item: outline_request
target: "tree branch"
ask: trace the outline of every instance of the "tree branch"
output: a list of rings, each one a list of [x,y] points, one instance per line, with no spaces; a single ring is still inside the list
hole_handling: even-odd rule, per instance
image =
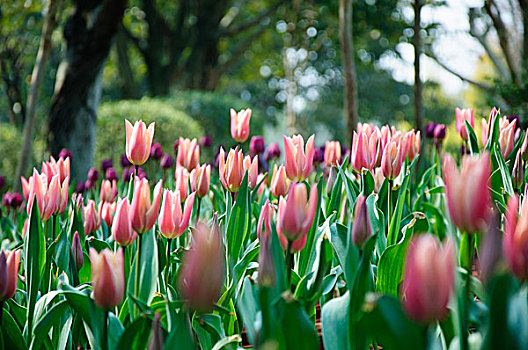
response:
[[[219,33],[219,36],[232,36],[237,34],[260,23],[267,17],[271,16],[281,5],[285,3],[285,0],[279,1],[267,10],[262,13],[253,19],[225,29]]]

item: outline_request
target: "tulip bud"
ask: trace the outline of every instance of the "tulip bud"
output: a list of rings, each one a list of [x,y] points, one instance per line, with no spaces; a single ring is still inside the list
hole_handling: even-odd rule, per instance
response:
[[[118,199],[116,210],[111,227],[111,231],[115,242],[122,246],[127,246],[133,243],[137,235],[137,233],[133,230],[131,222],[129,218],[130,214],[130,208],[128,198]]]
[[[378,167],[377,169],[376,167],[374,174],[373,174],[375,186],[375,192],[378,193],[379,193],[385,179],[382,169]]]
[[[409,317],[418,322],[427,324],[444,318],[447,313],[447,307],[454,285],[454,263],[453,248],[451,242],[441,245],[436,236],[425,234],[417,237],[413,239],[408,249],[403,284],[403,306],[405,311]]]
[[[151,123],[147,130],[145,123],[142,121],[138,121],[133,125],[127,120],[125,120],[126,132],[126,154],[129,161],[135,165],[141,165],[145,163],[150,155],[151,147],[155,129],[155,123]]]
[[[231,149],[228,154],[226,160],[224,151],[221,147],[220,152],[218,157],[219,163],[219,171],[220,179],[225,189],[231,192],[237,192],[239,189],[245,172],[244,168],[243,159],[243,155],[242,151],[237,148],[235,150]]]
[[[258,172],[258,156],[253,157],[253,159],[248,155],[244,158],[243,165],[244,171],[248,173],[248,183],[252,190],[253,189],[255,188],[257,184]]]
[[[268,199],[262,208],[258,223],[257,232],[260,242],[260,246],[258,262],[259,262],[258,273],[258,279],[259,285],[272,288],[275,286],[275,267],[274,265],[271,247],[271,220],[272,208]],[[264,226],[264,231],[262,231],[262,226]]]
[[[161,157],[163,153],[162,152],[162,147],[160,143],[152,143],[151,147],[150,156],[151,157],[156,160],[159,160]]]
[[[80,183],[79,181],[75,187],[74,192],[80,194],[84,192],[85,190],[85,183],[81,181]]]
[[[121,167],[126,168],[130,167],[132,164],[128,159],[127,155],[126,154],[122,154],[120,158],[120,163]]]
[[[524,162],[528,161],[528,128],[525,133],[523,142],[520,149],[522,156],[522,158]]]
[[[179,191],[181,201],[183,201],[187,198],[189,190],[189,173],[186,168],[179,166],[177,166],[175,172],[175,176],[176,182],[175,187],[177,191]]]
[[[446,135],[446,125],[444,124],[437,124],[434,130],[434,138],[436,142],[440,142],[443,141]]]
[[[519,199],[517,195],[509,198],[507,209],[503,240],[503,253],[510,269],[519,279],[524,280],[528,277],[528,200],[524,200],[519,211]]]
[[[211,167],[208,163],[207,165],[203,165],[198,167],[192,170],[190,175],[191,189],[199,198],[203,198],[208,194],[210,185]]]
[[[101,167],[102,171],[106,173],[106,170],[109,168],[113,167],[113,163],[112,159],[108,158],[101,161]]]
[[[113,202],[114,200],[117,196],[117,184],[115,180],[111,182],[111,181],[106,179],[102,181],[101,186],[100,197],[101,201],[106,202]]]
[[[83,260],[84,260],[81,242],[79,236],[78,231],[75,231],[73,238],[72,248],[74,260],[77,268],[79,271],[83,265]]]
[[[200,156],[200,147],[197,142],[197,139],[185,139],[180,137],[178,144],[178,152],[176,161],[177,165],[185,168],[189,171],[199,166]]]
[[[4,176],[0,175],[0,191],[5,185],[5,180]]]
[[[400,174],[402,166],[403,160],[405,159],[406,153],[404,152],[402,143],[400,142],[390,141],[386,146],[383,153],[381,164],[382,171],[384,176],[390,180],[392,180]]]
[[[72,156],[72,151],[64,148],[59,152],[59,158],[66,159],[71,158]]]
[[[159,229],[162,235],[168,239],[172,239],[180,236],[184,233],[188,226],[194,202],[195,196],[194,192],[186,199],[183,212],[180,197],[180,193],[177,191],[173,192],[166,189],[164,191],[163,202],[161,207],[161,211],[158,222],[159,222]]]
[[[46,221],[50,218],[52,214],[62,212],[66,206],[67,202],[68,188],[69,177],[65,180],[62,187],[59,180],[59,174],[54,175],[50,183],[48,185],[47,174],[40,174],[34,169],[33,175],[29,181],[29,191],[27,203],[27,210],[28,216],[31,212],[32,206],[35,198],[37,201],[39,210],[42,220]]]
[[[381,152],[380,146],[381,140],[377,132],[371,131],[369,133],[360,131],[359,133],[353,132],[353,140],[351,152],[351,164],[353,168],[357,173],[361,173],[363,169],[372,170],[376,165]]]
[[[352,241],[357,248],[362,249],[363,245],[372,234],[372,230],[365,199],[364,195],[359,195],[356,202],[355,211],[355,220],[353,224],[352,233]]]
[[[467,141],[468,139],[467,128],[466,130],[465,121],[467,121],[474,129],[474,111],[471,107],[471,109],[461,109],[457,108],[455,109],[456,119],[456,128],[463,140]]]
[[[106,310],[109,310],[120,304],[123,298],[125,283],[123,255],[123,251],[120,247],[115,254],[110,249],[105,249],[98,253],[94,248],[90,248],[90,258],[92,273],[92,279],[93,297],[97,305]]]
[[[99,177],[99,173],[97,169],[92,167],[89,171],[87,177],[87,179],[93,183],[97,182],[97,181]]]
[[[314,135],[310,136],[306,144],[306,149],[304,146],[304,140],[301,135],[298,135],[291,137],[284,136],[285,157],[285,167],[288,178],[293,181],[304,181],[309,176],[312,169],[314,153]]]
[[[133,229],[137,232],[141,234],[148,232],[154,225],[157,219],[160,207],[162,191],[162,179],[157,183],[154,189],[154,197],[151,202],[151,198],[149,184],[148,180],[144,179],[135,179],[133,199],[130,206],[130,219]]]
[[[290,180],[286,177],[286,173],[284,165],[277,166],[275,163],[274,167],[271,182],[271,192],[274,197],[278,198],[281,196],[286,196],[290,185]]]
[[[267,148],[265,152],[264,159],[268,162],[281,156],[281,150],[279,144],[275,142],[272,142]]]
[[[339,164],[341,157],[341,146],[339,142],[340,141],[327,141],[325,146],[324,159],[325,162],[327,167],[336,166]]]
[[[512,172],[512,176],[513,184],[517,189],[521,188],[522,185],[524,181],[524,169],[521,151],[520,149],[517,153],[515,160],[514,166]]]
[[[174,164],[174,159],[171,155],[167,154],[164,154],[161,159],[160,163],[160,167],[163,169],[171,169]]]
[[[203,147],[208,148],[212,146],[212,137],[209,135],[205,135],[200,138],[200,145]]]
[[[199,223],[197,227],[193,232],[193,242],[190,250],[184,254],[178,277],[178,289],[180,294],[186,301],[187,306],[191,309],[200,312],[208,312],[212,310],[219,297],[224,284],[226,271],[225,266],[224,250],[222,244],[219,230],[216,225],[211,229],[204,224]]]
[[[20,250],[11,251],[9,250],[2,250],[0,254],[0,302],[3,302],[13,297],[16,291],[18,278],[18,274],[21,254]]]
[[[112,226],[113,220],[115,214],[116,208],[116,202],[100,202],[99,205],[98,210],[99,208],[99,214],[101,218],[106,224],[109,229]]]
[[[278,213],[278,224],[277,229],[282,234],[290,241],[297,241],[305,237],[311,227],[317,210],[318,199],[317,184],[311,186],[309,202],[307,196],[307,190],[304,184],[292,183],[287,199],[286,201],[282,196],[279,202]]]
[[[98,213],[96,209],[95,202],[91,199],[87,201],[87,205],[83,206],[83,222],[86,236],[96,231],[100,227],[101,223],[101,218]]]
[[[324,154],[325,146],[323,146],[315,148],[314,152],[313,163],[316,164],[321,164],[324,160]]]
[[[508,119],[504,118],[500,121],[504,121],[501,126],[505,126],[500,130],[499,137],[499,143],[502,156],[506,159],[514,148],[514,143],[515,129],[516,121],[508,124],[507,120]]]
[[[449,155],[444,156],[444,163],[443,176],[445,183],[445,188],[448,208],[452,222],[462,230],[468,233],[474,233],[482,229],[489,219],[491,204],[491,197],[489,189],[490,167],[490,158],[488,153],[484,153],[477,159],[465,155],[462,159],[462,163],[460,172],[457,171],[455,163],[452,157]]]
[[[250,141],[250,149],[253,154],[258,155],[264,153],[265,149],[265,142],[263,137],[261,136],[253,136]]]
[[[429,122],[426,126],[425,130],[425,134],[426,138],[434,138],[434,131],[436,127],[438,124],[434,122]]]
[[[248,139],[249,135],[249,127],[252,111],[251,109],[241,110],[237,113],[233,108],[230,109],[231,125],[231,133],[232,137],[236,142],[243,143]]]

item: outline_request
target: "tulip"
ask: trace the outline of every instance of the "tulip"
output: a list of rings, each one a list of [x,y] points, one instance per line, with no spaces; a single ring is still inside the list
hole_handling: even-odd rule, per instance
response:
[[[523,200],[519,213],[519,197],[516,195],[509,198],[507,209],[505,226],[502,245],[504,255],[507,263],[510,269],[519,279],[524,280],[528,277],[528,200]]]
[[[353,224],[352,233],[352,241],[357,248],[362,249],[363,245],[372,234],[372,230],[365,199],[364,195],[359,195],[356,202],[355,209],[355,220]]]
[[[233,139],[237,142],[242,143],[248,139],[249,135],[249,127],[252,111],[251,109],[241,110],[237,113],[233,108],[230,109],[231,125],[231,135]]]
[[[3,196],[2,203],[5,207],[13,208],[11,209],[16,209],[20,207],[22,203],[22,197],[20,193],[14,192],[15,193],[9,192],[8,192]]]
[[[525,133],[522,145],[521,145],[520,149],[522,156],[523,161],[526,162],[528,159],[528,128],[525,132]]]
[[[512,151],[514,147],[515,126],[516,122],[515,120],[499,132],[499,142],[501,153],[504,159],[506,159]]]
[[[381,163],[381,167],[384,176],[390,180],[392,180],[400,174],[403,162],[406,156],[406,152],[402,149],[403,147],[402,142],[390,141],[386,146],[383,152]]]
[[[2,250],[0,254],[0,302],[4,302],[9,299],[13,297],[16,291],[17,285],[21,251],[19,250],[12,251],[8,250]],[[0,312],[4,312],[1,309]]]
[[[436,127],[438,124],[434,122],[429,122],[426,126],[425,130],[425,134],[426,138],[430,138],[430,139],[434,138],[434,131]]]
[[[244,175],[243,152],[237,148],[235,150],[231,149],[226,160],[224,151],[221,147],[219,157],[219,171],[220,179],[225,189],[231,192],[237,192],[239,189]]]
[[[275,163],[274,167],[271,182],[271,191],[274,197],[278,198],[281,196],[286,196],[290,185],[290,181],[286,175],[286,171],[284,165],[277,166]]]
[[[150,156],[151,157],[156,160],[159,160],[161,157],[163,153],[162,152],[162,147],[160,143],[152,143],[151,147]]]
[[[98,253],[94,248],[90,248],[90,258],[92,273],[92,277],[93,297],[97,305],[106,310],[110,310],[122,302],[125,286],[124,266],[123,257],[123,251],[120,247],[115,254],[110,249],[105,249]]]
[[[324,160],[324,154],[325,146],[321,146],[314,149],[314,153],[313,162],[315,164],[321,164]]]
[[[134,126],[127,120],[125,120],[126,132],[126,155],[131,164],[137,165],[141,165],[145,163],[150,155],[151,147],[155,129],[155,123],[151,123],[147,130],[145,123],[142,121],[135,122]]]
[[[490,215],[491,199],[489,188],[490,168],[490,158],[488,153],[483,153],[480,158],[472,158],[469,156],[464,156],[462,160],[462,164],[460,172],[457,171],[455,163],[452,157],[449,155],[444,156],[444,168],[443,173],[448,207],[451,219],[456,226],[468,233],[473,233],[482,229],[484,224],[488,221]]]
[[[213,143],[212,136],[208,135],[205,135],[200,138],[200,145],[203,147],[208,148],[212,146],[212,141]]]
[[[208,163],[203,165],[196,168],[191,171],[190,176],[191,190],[196,193],[199,198],[203,198],[208,194],[210,185],[211,167]]]
[[[106,169],[105,174],[105,178],[110,181],[116,181],[118,180],[118,176],[116,170],[112,167],[110,167]]]
[[[72,151],[65,148],[63,148],[59,153],[59,158],[67,159],[72,157]]]
[[[281,150],[279,144],[275,142],[272,142],[267,148],[264,155],[264,159],[268,162],[281,156]]]
[[[120,163],[121,167],[126,168],[130,167],[132,164],[128,159],[127,155],[126,154],[122,154],[120,158]]]
[[[269,200],[267,200],[262,208],[259,218],[257,229],[257,234],[260,242],[258,276],[259,280],[258,281],[260,286],[273,287],[275,284],[275,270],[271,247],[271,216],[274,211],[271,207]]]
[[[122,246],[127,246],[133,243],[136,238],[137,234],[132,228],[132,224],[130,218],[130,207],[128,198],[124,198],[117,201],[117,206],[115,214],[113,220],[111,228],[112,235],[115,242]]]
[[[179,191],[181,200],[185,201],[188,195],[189,189],[189,178],[190,176],[188,171],[185,167],[177,166],[175,172],[175,177],[176,181],[175,186],[176,190]]]
[[[96,209],[95,202],[91,199],[87,201],[87,205],[83,206],[83,222],[85,231],[85,235],[88,235],[96,231],[100,227],[101,223],[101,218],[98,213]]]
[[[499,143],[502,155],[505,159],[510,154],[514,147],[515,130],[516,130],[517,121],[515,118],[511,121],[506,117],[502,117],[499,121]],[[499,111],[494,107],[491,112],[488,120],[482,118],[482,142],[484,145],[488,142],[490,137],[491,128],[494,123],[496,118],[499,117]]]
[[[133,198],[130,207],[130,219],[133,229],[137,232],[141,234],[148,232],[154,225],[157,219],[160,207],[162,191],[162,179],[157,183],[154,189],[154,197],[151,202],[151,198],[149,184],[148,180],[144,179],[135,179]]]
[[[416,156],[420,153],[421,140],[421,136],[420,131],[415,132],[413,129],[404,135],[403,142],[404,146],[403,149],[407,151],[404,157],[407,156],[409,162],[412,162]]]
[[[101,161],[101,167],[102,171],[106,173],[107,169],[113,167],[113,163],[112,159],[108,158]]]
[[[102,181],[100,195],[101,201],[106,202],[113,202],[114,200],[117,196],[117,184],[115,180],[111,182],[111,181],[106,179]]]
[[[285,149],[285,163],[286,173],[289,179],[293,181],[304,181],[309,175],[312,169],[314,153],[314,135],[310,136],[306,144],[306,149],[304,146],[304,139],[300,134],[292,137],[283,136]]]
[[[99,208],[99,214],[101,218],[106,224],[109,229],[112,225],[116,210],[116,202],[100,202],[99,205],[98,210]]]
[[[341,158],[341,146],[339,142],[340,141],[327,141],[325,146],[324,159],[325,162],[327,167],[335,166],[339,165],[339,162]]]
[[[297,241],[304,238],[310,229],[312,225],[317,209],[318,199],[317,184],[311,186],[309,202],[307,196],[307,190],[305,184],[298,184],[294,182],[291,186],[286,201],[282,196],[279,202],[278,213],[278,223],[277,230],[287,238],[290,242]]]
[[[50,183],[48,184],[46,174],[40,174],[34,169],[33,175],[27,182],[26,186],[29,186],[29,190],[27,202],[27,213],[30,215],[34,199],[36,198],[40,214],[43,221],[47,221],[51,216],[53,214],[59,214],[63,212],[67,206],[68,198],[69,177],[66,177],[61,186],[59,174],[54,175]],[[27,188],[23,190],[26,192]]]
[[[250,141],[250,149],[253,154],[258,155],[264,153],[265,149],[265,142],[263,137],[261,136],[253,136]]]
[[[377,193],[379,192],[382,186],[385,179],[385,177],[383,174],[383,170],[379,167],[375,169],[373,176],[374,177],[375,191]]]
[[[258,172],[258,156],[253,157],[253,159],[248,155],[244,158],[243,163],[243,165],[244,171],[248,173],[248,183],[252,190],[253,189],[255,188],[257,184]]]
[[[471,109],[461,109],[457,108],[455,109],[456,119],[456,128],[463,140],[467,141],[468,137],[467,130],[465,126],[465,121],[467,121],[474,129],[474,111],[471,107]]]
[[[521,150],[520,149],[517,153],[512,171],[512,176],[513,184],[516,189],[522,188],[521,187],[524,181],[524,166],[522,158]]]
[[[74,259],[77,269],[80,270],[83,265],[84,258],[83,255],[82,247],[78,231],[75,231],[73,238],[72,249]]]
[[[180,197],[180,193],[177,191],[173,192],[165,189],[159,219],[159,229],[162,235],[168,239],[172,239],[180,236],[184,233],[188,226],[195,198],[195,192],[194,192],[186,198],[183,212]]]
[[[363,169],[372,170],[377,164],[380,151],[380,140],[378,135],[375,131],[370,134],[363,132],[358,133],[354,132],[353,135],[353,140],[351,152],[351,163],[353,168],[357,173],[361,173]]]
[[[226,274],[224,252],[219,231],[216,225],[211,229],[201,222],[193,232],[193,242],[190,250],[184,254],[178,277],[178,289],[180,294],[186,301],[188,307],[199,312],[208,312],[212,310],[220,295],[225,279]]]
[[[94,184],[96,183],[99,178],[99,173],[97,169],[93,167],[89,169],[87,177],[87,180]]]
[[[199,166],[200,156],[200,147],[197,142],[197,139],[195,138],[191,140],[186,138],[186,139],[180,137],[178,144],[177,161],[176,159],[177,166],[185,167],[189,171]]]
[[[413,239],[408,249],[403,284],[403,306],[405,311],[409,317],[418,322],[426,324],[435,321],[443,319],[447,313],[447,307],[454,285],[454,264],[453,247],[450,241],[441,245],[436,236],[425,234]]]
[[[446,125],[444,124],[437,124],[434,130],[434,138],[435,142],[439,143],[439,142],[443,141],[446,135]]]
[[[42,166],[42,173],[47,174],[48,184],[50,183],[53,176],[58,174],[60,183],[63,183],[65,179],[70,177],[70,158],[61,158],[57,161],[51,156],[49,162],[44,162]]]
[[[172,168],[172,167],[174,164],[174,159],[171,155],[167,154],[164,154],[161,159],[160,163],[160,167],[165,170],[168,169]]]

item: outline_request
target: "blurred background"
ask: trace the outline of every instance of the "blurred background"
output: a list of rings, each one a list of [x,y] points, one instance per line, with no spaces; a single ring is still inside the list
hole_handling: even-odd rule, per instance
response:
[[[74,182],[85,179],[89,167],[108,157],[117,162],[124,151],[124,119],[156,121],[155,141],[162,143],[164,152],[172,153],[172,145],[179,136],[194,137],[211,136],[212,146],[202,152],[212,158],[218,145],[233,146],[229,131],[229,108],[252,108],[251,135],[264,135],[266,143],[281,140],[283,133],[316,134],[316,144],[320,145],[329,139],[337,139],[347,146],[357,122],[390,123],[405,129],[423,129],[429,121],[449,124],[447,145],[458,142],[453,131],[454,107],[475,107],[476,126],[480,125],[480,117],[487,116],[492,106],[500,107],[503,115],[519,115],[524,126],[528,113],[528,0],[413,0],[331,0],[325,1],[269,0],[1,0],[0,8],[0,171],[9,186],[19,186],[19,177],[28,175],[34,165],[66,148],[72,151],[72,174]]]

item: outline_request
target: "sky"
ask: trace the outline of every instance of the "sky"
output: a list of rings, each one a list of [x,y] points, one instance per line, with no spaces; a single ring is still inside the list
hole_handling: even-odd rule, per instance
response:
[[[447,6],[437,7],[425,7],[422,12],[423,23],[439,22],[445,32],[435,42],[433,49],[438,58],[449,67],[463,75],[469,77],[473,76],[479,58],[484,52],[479,43],[468,34],[469,26],[467,14],[469,7],[480,7],[484,4],[478,0],[447,0]],[[456,97],[466,88],[467,84],[441,67],[433,60],[427,57],[422,58],[422,80],[435,80],[440,83],[445,93]],[[385,58],[380,64],[384,67],[392,67],[393,75],[396,80],[412,83],[414,79],[413,63],[414,59],[413,47],[409,44],[400,44],[397,49],[403,57],[403,61],[392,57]],[[409,9],[411,18],[413,11]]]

